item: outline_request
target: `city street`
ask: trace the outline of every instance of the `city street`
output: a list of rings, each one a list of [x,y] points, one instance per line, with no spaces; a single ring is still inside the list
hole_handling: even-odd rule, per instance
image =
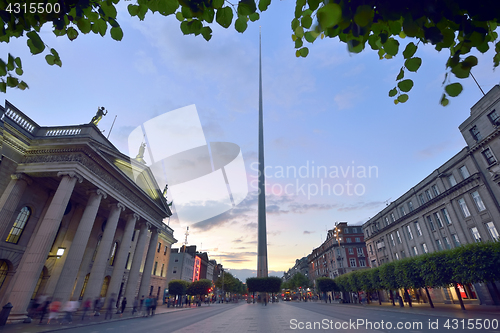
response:
[[[119,331],[120,333],[133,332],[217,333],[256,332],[278,332],[306,330],[311,331],[343,331],[374,332],[452,332],[500,332],[498,317],[499,307],[480,306],[481,308],[471,306],[465,312],[452,305],[438,305],[433,310],[426,304],[417,304],[412,308],[407,307],[403,308],[386,305],[366,305],[328,304],[316,302],[294,302],[275,303],[264,306],[257,304],[216,304],[209,306],[176,309],[160,307],[158,315],[148,318],[119,318],[115,315],[113,321],[97,322],[83,327],[77,319],[72,326],[24,324],[8,325],[2,331],[19,333],[48,331],[94,333]],[[489,324],[489,329],[479,328]]]

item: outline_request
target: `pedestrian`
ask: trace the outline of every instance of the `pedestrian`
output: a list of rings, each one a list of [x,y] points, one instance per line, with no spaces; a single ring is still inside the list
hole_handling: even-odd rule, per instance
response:
[[[87,312],[89,311],[92,304],[91,298],[87,298],[87,299],[83,304],[83,309],[82,307],[83,312],[81,320],[83,321],[85,318]]]
[[[144,316],[144,312],[143,314],[145,304],[144,303],[145,301],[144,296],[143,294],[140,300],[139,315],[140,315]]]
[[[51,302],[51,299],[47,297],[43,303],[40,307],[41,307],[40,312],[40,320],[39,324],[42,324],[43,319],[45,315],[49,310],[49,306]]]
[[[114,304],[116,302],[114,298],[115,294],[113,293],[112,293],[108,301],[107,308],[105,316],[105,319],[106,321],[109,313],[109,318],[112,319],[112,316]]]
[[[67,301],[64,306],[63,311],[65,312],[65,316],[64,317],[61,321],[60,323],[63,324],[63,322],[67,321],[68,325],[72,323],[72,316],[73,312],[75,312],[78,307],[78,302],[76,301]]]
[[[99,311],[101,306],[100,303],[100,297],[97,297],[94,301],[94,316],[98,316],[100,315]]]
[[[149,313],[151,309],[151,297],[147,297],[149,298],[146,298],[144,304],[145,302],[145,314],[143,314],[143,317],[145,317],[149,316]]]
[[[59,311],[61,306],[61,301],[60,303],[59,299],[56,299],[50,304],[49,309],[49,317],[47,323],[48,324],[50,324],[50,321],[53,319],[57,321],[59,315]]]
[[[139,301],[137,297],[134,300],[133,304],[132,315],[132,316],[137,312],[138,304],[139,306]]]
[[[121,318],[125,310],[127,302],[126,297],[124,297],[121,303],[121,311],[120,316]]]
[[[152,299],[152,316],[156,315],[155,314],[156,309],[157,305],[157,299],[158,298],[154,297]]]
[[[329,299],[329,300],[330,305],[332,300],[331,297],[330,293],[328,297]]]

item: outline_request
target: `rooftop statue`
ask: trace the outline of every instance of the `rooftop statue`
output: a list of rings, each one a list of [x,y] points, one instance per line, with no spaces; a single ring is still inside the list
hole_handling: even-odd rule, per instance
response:
[[[106,111],[104,107],[99,107],[97,113],[96,111],[96,115],[92,118],[91,123],[97,126],[97,125],[102,118],[103,116],[107,115],[108,112]]]
[[[141,163],[146,164],[146,160],[145,162],[144,158],[146,143],[142,143],[139,149],[139,151],[135,159],[136,160]]]

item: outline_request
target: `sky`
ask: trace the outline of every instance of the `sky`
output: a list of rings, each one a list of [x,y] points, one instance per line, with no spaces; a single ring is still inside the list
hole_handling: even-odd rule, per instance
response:
[[[1,46],[3,58],[9,53],[22,58],[24,73],[22,78],[31,87],[24,91],[9,89],[4,97],[41,126],[57,126],[89,123],[99,106],[104,106],[109,112],[97,126],[120,151],[135,157],[139,149],[129,149],[128,139],[132,131],[146,122],[167,112],[195,104],[206,142],[229,142],[239,146],[244,163],[248,194],[233,209],[201,221],[182,221],[177,217],[174,195],[173,215],[168,223],[173,228],[178,247],[184,242],[186,227],[190,227],[187,245],[195,245],[243,281],[256,274],[257,240],[257,197],[259,25],[262,30],[262,60],[268,251],[269,275],[280,276],[325,240],[327,229],[332,229],[336,221],[345,221],[352,225],[361,225],[416,184],[463,148],[465,143],[457,127],[470,115],[470,109],[483,95],[471,78],[460,80],[465,90],[446,107],[440,105],[447,57],[446,50],[438,53],[431,45],[421,45],[416,54],[424,60],[418,72],[409,74],[415,83],[407,103],[395,105],[388,94],[404,61],[401,55],[389,60],[379,60],[377,53],[369,48],[359,54],[350,54],[344,44],[335,39],[319,39],[309,46],[308,58],[296,58],[290,25],[294,9],[292,1],[273,2],[258,22],[251,22],[244,34],[212,24],[213,38],[208,43],[200,36],[183,36],[176,18],[148,13],[144,21],[130,17],[122,0],[118,8],[118,20],[124,32],[123,41],[115,42],[110,36],[82,35],[72,42],[65,37],[55,37],[47,26],[42,29],[41,36],[46,44],[59,52],[63,64],[62,68],[47,65],[43,55],[32,56],[23,37]],[[499,82],[499,73],[493,71],[492,50],[483,55],[473,51],[480,61],[473,73],[485,93]],[[401,39],[400,51],[411,40]],[[167,146],[181,145],[175,140],[168,140]],[[165,133],[175,129],[165,126]]]

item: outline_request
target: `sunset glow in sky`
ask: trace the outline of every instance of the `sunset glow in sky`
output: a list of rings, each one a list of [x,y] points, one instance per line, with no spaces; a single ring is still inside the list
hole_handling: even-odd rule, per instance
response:
[[[471,78],[460,81],[465,90],[446,107],[440,106],[447,55],[445,50],[439,53],[430,45],[421,45],[416,55],[423,59],[422,68],[409,75],[415,83],[407,103],[395,105],[388,94],[403,63],[402,55],[390,60],[379,60],[377,53],[369,49],[359,54],[349,54],[346,45],[331,39],[318,40],[310,46],[308,58],[296,58],[290,22],[293,17],[294,2],[273,2],[258,22],[251,23],[244,34],[215,25],[212,39],[208,43],[200,36],[183,36],[176,18],[148,14],[143,22],[128,15],[125,1],[119,5],[118,20],[124,32],[124,39],[118,43],[109,36],[81,35],[72,43],[65,37],[56,38],[46,26],[40,34],[45,43],[59,52],[63,63],[62,68],[47,65],[43,55],[31,56],[24,37],[2,46],[3,58],[9,53],[23,58],[24,79],[31,87],[24,91],[10,90],[3,96],[41,126],[67,125],[89,123],[100,105],[110,111],[98,125],[106,137],[117,115],[109,140],[121,151],[135,157],[140,146],[129,152],[129,136],[136,127],[164,113],[194,104],[207,142],[228,142],[239,146],[245,166],[248,195],[235,207],[217,216],[191,223],[179,221],[175,213],[169,221],[179,246],[183,244],[186,227],[190,226],[189,245],[195,245],[243,280],[256,270],[257,236],[258,76],[259,26],[262,26],[262,52],[265,157],[266,170],[268,250],[270,275],[280,276],[300,258],[307,255],[325,239],[327,229],[332,229],[336,221],[346,221],[351,225],[361,225],[458,152],[466,144],[458,129],[482,94]],[[479,64],[472,72],[485,92],[499,82],[500,75],[492,69],[492,51],[484,55],[478,54]],[[173,138],[164,143],[165,147],[182,145]],[[409,40],[401,40],[401,50]],[[167,126],[161,130],[167,132],[174,129]]]

